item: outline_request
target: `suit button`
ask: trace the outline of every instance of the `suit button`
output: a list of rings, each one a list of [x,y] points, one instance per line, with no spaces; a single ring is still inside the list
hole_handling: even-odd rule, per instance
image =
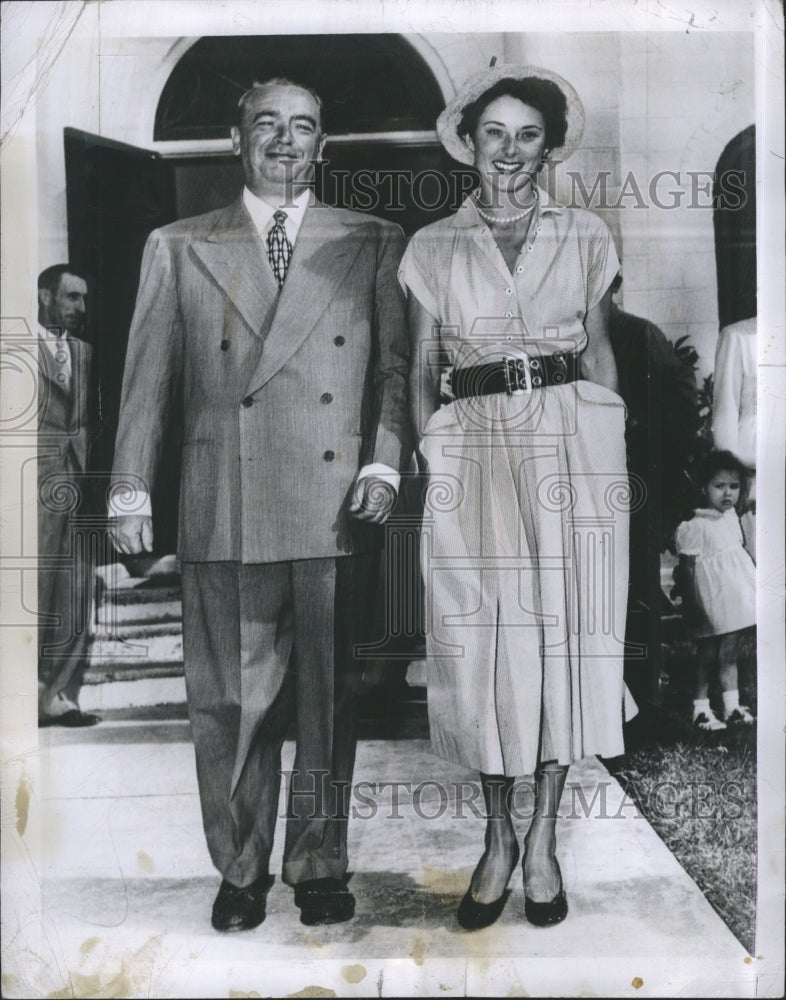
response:
[[[323,404],[328,404],[332,402],[333,398],[332,394],[326,391],[320,398],[320,402]]]
[[[343,335],[339,335],[334,338],[334,344],[339,347],[345,345],[345,339]]]
[[[252,396],[246,396],[242,401],[242,405],[245,407],[249,407],[254,404],[254,400]]]
[[[220,349],[225,352],[229,350],[230,345],[229,340],[223,339],[220,344]]]
[[[331,450],[326,450],[323,455],[323,459],[327,462],[333,461],[335,457],[335,453]]]

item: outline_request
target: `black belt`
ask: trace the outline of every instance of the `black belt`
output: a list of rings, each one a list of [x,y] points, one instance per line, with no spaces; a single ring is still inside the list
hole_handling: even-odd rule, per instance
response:
[[[452,373],[451,388],[456,399],[496,393],[507,393],[567,384],[580,378],[580,355],[557,352],[552,355],[541,355],[524,358],[508,358],[499,362],[456,369]]]

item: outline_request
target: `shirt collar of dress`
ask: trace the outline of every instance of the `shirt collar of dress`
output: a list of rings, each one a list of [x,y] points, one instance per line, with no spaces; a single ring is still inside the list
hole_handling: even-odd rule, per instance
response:
[[[459,228],[486,226],[478,212],[474,197],[471,193],[464,201],[452,219],[452,224]],[[539,213],[543,215],[548,213],[561,214],[564,207],[552,199],[544,189],[538,188]]]
[[[287,216],[285,227],[289,240],[294,242],[310,202],[310,190],[306,189],[293,199],[289,204],[281,206],[275,206],[253,194],[248,188],[244,186],[243,195],[244,204],[260,236],[265,239],[276,211],[281,210],[285,212]]]
[[[713,520],[719,519],[731,513],[736,515],[735,507],[732,507],[723,512],[718,511],[712,508],[700,508],[695,510],[695,516],[707,518]]]

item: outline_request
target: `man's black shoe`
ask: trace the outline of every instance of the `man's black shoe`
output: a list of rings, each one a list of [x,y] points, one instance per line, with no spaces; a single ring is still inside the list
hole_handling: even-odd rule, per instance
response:
[[[301,909],[301,923],[310,926],[345,922],[353,918],[355,910],[355,899],[343,880],[332,878],[322,878],[302,882],[295,885],[294,889],[296,905]]]
[[[39,727],[44,727],[61,726],[69,728],[74,728],[92,726],[97,724],[100,720],[100,716],[94,714],[81,712],[79,709],[71,709],[59,715],[51,716],[46,716],[39,719]]]
[[[214,929],[224,932],[240,931],[255,928],[264,921],[266,914],[266,895],[273,883],[273,878],[266,874],[247,886],[238,887],[224,879],[213,904],[211,922]]]

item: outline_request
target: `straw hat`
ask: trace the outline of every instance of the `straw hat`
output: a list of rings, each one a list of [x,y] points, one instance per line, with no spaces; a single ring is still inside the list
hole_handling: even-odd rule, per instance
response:
[[[470,77],[440,115],[437,121],[436,129],[441,143],[450,155],[460,162],[470,165],[474,164],[474,156],[457,131],[465,108],[499,81],[505,79],[521,80],[532,77],[552,82],[560,88],[567,101],[567,130],[564,144],[550,150],[549,159],[563,161],[575,151],[581,139],[585,119],[583,106],[574,88],[561,76],[549,70],[534,66],[500,65],[483,70]]]

